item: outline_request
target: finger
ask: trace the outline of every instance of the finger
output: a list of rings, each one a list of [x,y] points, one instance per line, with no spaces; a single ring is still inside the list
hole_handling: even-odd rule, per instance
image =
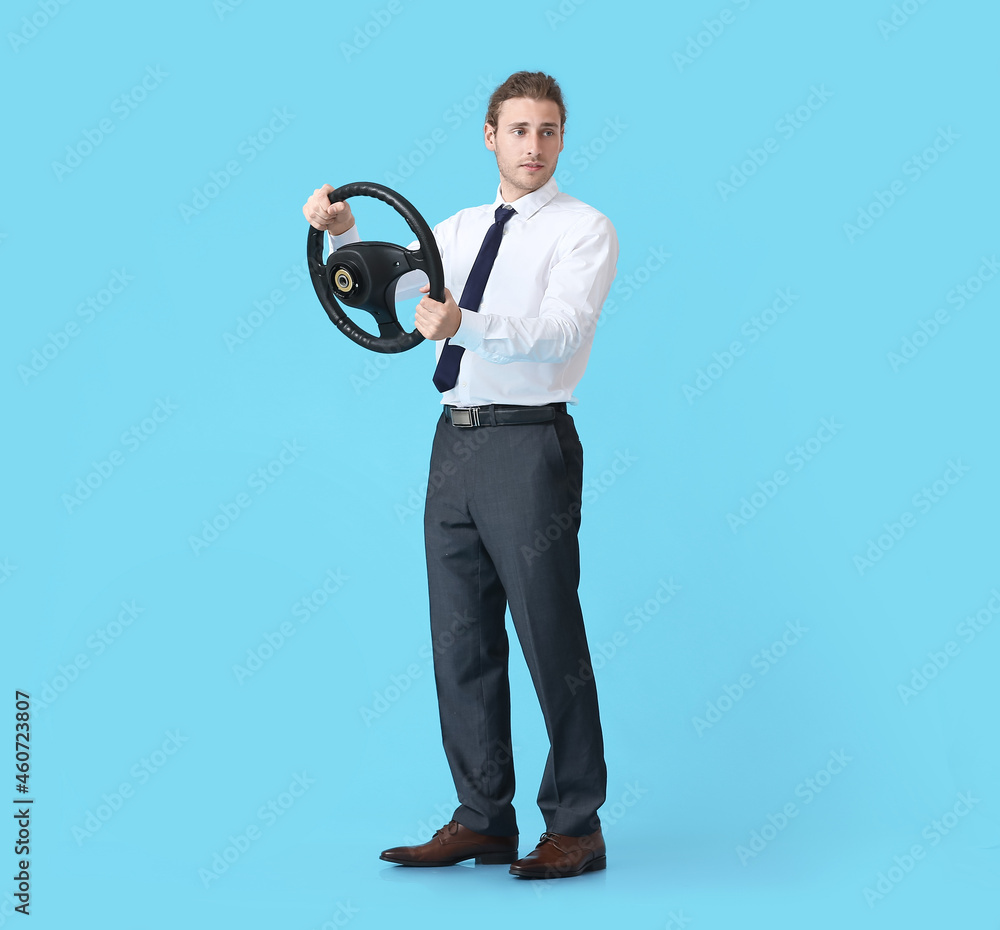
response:
[[[324,220],[322,203],[312,196],[306,203],[302,209],[311,223],[318,221]]]
[[[425,294],[429,293],[430,288],[430,284],[425,284],[419,288],[420,292]]]

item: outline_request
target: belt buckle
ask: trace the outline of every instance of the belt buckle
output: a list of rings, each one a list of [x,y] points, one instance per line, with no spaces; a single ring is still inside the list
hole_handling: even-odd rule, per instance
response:
[[[453,426],[464,428],[480,426],[478,407],[452,407],[451,412],[451,422]]]

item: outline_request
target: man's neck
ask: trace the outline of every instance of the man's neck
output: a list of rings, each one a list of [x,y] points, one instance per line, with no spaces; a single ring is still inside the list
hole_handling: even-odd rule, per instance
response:
[[[513,196],[509,196],[512,192],[506,189],[504,184],[501,180],[500,187],[500,196],[504,203],[508,204],[512,204],[522,197],[531,192],[522,190],[515,190]]]

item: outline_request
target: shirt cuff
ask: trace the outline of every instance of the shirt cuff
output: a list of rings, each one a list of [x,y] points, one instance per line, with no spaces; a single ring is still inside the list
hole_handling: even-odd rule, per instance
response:
[[[461,309],[462,320],[456,333],[450,339],[451,344],[457,345],[474,352],[482,343],[485,333],[486,320],[480,313]]]
[[[360,241],[360,236],[356,224],[338,237],[328,233],[329,252],[332,252],[343,246],[351,244]]]

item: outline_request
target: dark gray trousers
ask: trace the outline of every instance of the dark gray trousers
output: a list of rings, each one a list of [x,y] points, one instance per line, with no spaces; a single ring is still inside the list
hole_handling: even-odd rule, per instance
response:
[[[579,571],[578,536],[582,487],[582,448],[571,416],[558,408],[554,422],[463,428],[453,426],[441,415],[433,443],[424,517],[434,667],[444,747],[461,804],[453,819],[482,834],[509,836],[517,833],[513,800],[515,785],[511,740],[505,611],[508,606],[544,717],[550,748],[537,800],[548,831],[575,836],[589,835],[600,826],[596,811],[605,800],[607,778],[596,689],[578,595]]]

